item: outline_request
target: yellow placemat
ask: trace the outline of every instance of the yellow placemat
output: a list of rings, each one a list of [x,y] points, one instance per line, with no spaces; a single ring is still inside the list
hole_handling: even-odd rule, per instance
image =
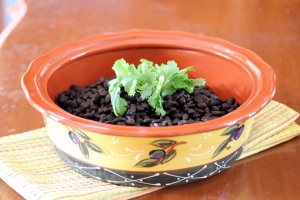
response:
[[[119,186],[101,182],[84,176],[70,169],[56,154],[54,148],[47,136],[45,128],[42,128],[15,135],[0,138],[0,177],[9,185],[26,199],[123,199],[128,199],[161,189],[158,187],[147,187],[139,188]],[[249,156],[286,141],[296,136],[300,135],[300,126],[294,123],[299,114],[286,106],[277,102],[272,101],[259,113],[255,117],[255,123],[246,148],[240,159]]]

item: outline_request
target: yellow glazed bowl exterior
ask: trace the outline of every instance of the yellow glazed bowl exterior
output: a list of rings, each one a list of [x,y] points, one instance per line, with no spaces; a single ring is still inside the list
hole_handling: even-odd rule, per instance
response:
[[[224,128],[203,133],[197,133],[188,135],[168,137],[131,137],[103,134],[80,129],[62,124],[47,117],[45,119],[49,136],[58,149],[63,149],[65,155],[63,157],[71,162],[74,159],[89,166],[91,168],[93,167],[98,169],[102,168],[105,172],[112,176],[120,175],[124,170],[128,174],[135,174],[138,172],[145,175],[142,178],[134,179],[134,175],[124,176],[119,180],[112,179],[107,181],[118,184],[123,184],[128,182],[134,187],[139,180],[143,180],[143,185],[166,186],[176,184],[176,185],[200,179],[206,178],[217,173],[228,167],[242,152],[252,127],[253,121],[251,117],[242,124],[234,126],[244,126],[244,129],[239,138],[230,140],[231,134],[225,134],[230,127]],[[159,176],[177,176],[178,171],[186,172],[185,178],[171,180],[168,182],[162,181],[161,183]],[[157,159],[150,158],[150,154],[155,151],[158,152],[165,152],[164,157]],[[208,166],[211,168],[210,173],[204,175],[200,172]],[[188,172],[190,168],[198,169],[198,173],[192,175]],[[89,170],[83,172],[81,167],[77,167],[77,170],[84,173],[90,173]],[[147,181],[147,177],[153,178],[154,175],[157,179]]]

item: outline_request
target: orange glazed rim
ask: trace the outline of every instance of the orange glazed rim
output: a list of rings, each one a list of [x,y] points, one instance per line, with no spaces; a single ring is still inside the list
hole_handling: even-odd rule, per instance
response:
[[[272,68],[254,53],[251,51],[233,44],[222,39],[198,35],[186,32],[172,31],[142,30],[132,30],[126,32],[102,34],[88,37],[75,42],[64,44],[52,50],[48,53],[34,60],[30,65],[23,77],[21,83],[26,96],[31,105],[44,115],[63,124],[93,132],[111,135],[147,137],[163,137],[184,135],[211,131],[229,126],[235,124],[243,122],[257,113],[272,99],[275,93],[275,74]],[[60,108],[52,101],[47,92],[47,82],[52,73],[55,71],[63,64],[89,54],[90,52],[102,50],[104,51],[126,47],[127,48],[140,46],[147,47],[156,47],[161,46],[165,47],[178,48],[187,47],[188,44],[190,50],[205,50],[206,52],[234,60],[245,65],[253,84],[252,90],[248,99],[236,110],[224,116],[205,122],[200,122],[178,126],[160,127],[148,127],[126,126],[115,125],[102,123],[78,117],[67,112]]]

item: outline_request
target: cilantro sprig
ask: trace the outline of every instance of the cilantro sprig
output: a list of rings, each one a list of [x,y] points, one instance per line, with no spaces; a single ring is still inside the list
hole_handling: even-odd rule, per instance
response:
[[[143,100],[147,100],[148,104],[155,109],[156,115],[163,116],[167,113],[163,108],[163,96],[171,95],[179,89],[185,89],[188,93],[192,93],[195,86],[201,86],[205,85],[205,80],[201,78],[195,79],[189,79],[187,72],[195,69],[192,66],[179,70],[176,62],[172,60],[167,62],[167,64],[155,65],[152,62],[142,58],[137,68],[132,64],[128,64],[124,59],[119,59],[114,63],[113,68],[117,77],[109,82],[109,92],[114,113],[117,116],[125,114],[127,110],[127,104],[126,100],[120,97],[121,88],[124,88],[125,92],[130,96],[134,96],[138,92]]]

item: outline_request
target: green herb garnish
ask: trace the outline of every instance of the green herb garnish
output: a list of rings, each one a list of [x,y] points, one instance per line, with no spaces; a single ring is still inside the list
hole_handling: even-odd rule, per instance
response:
[[[139,60],[141,61],[137,68],[132,64],[128,64],[124,59],[119,59],[114,63],[113,68],[117,77],[109,82],[109,92],[113,109],[116,116],[123,115],[127,110],[127,101],[119,96],[122,87],[129,96],[134,96],[138,92],[143,100],[146,99],[150,106],[154,108],[157,115],[165,116],[166,112],[163,108],[163,96],[171,95],[179,89],[185,89],[188,93],[192,93],[195,86],[205,86],[205,80],[201,78],[195,79],[189,79],[187,72],[195,69],[191,66],[181,70],[177,67],[177,63],[173,60],[159,66],[157,64],[153,65],[153,62],[143,59]]]

